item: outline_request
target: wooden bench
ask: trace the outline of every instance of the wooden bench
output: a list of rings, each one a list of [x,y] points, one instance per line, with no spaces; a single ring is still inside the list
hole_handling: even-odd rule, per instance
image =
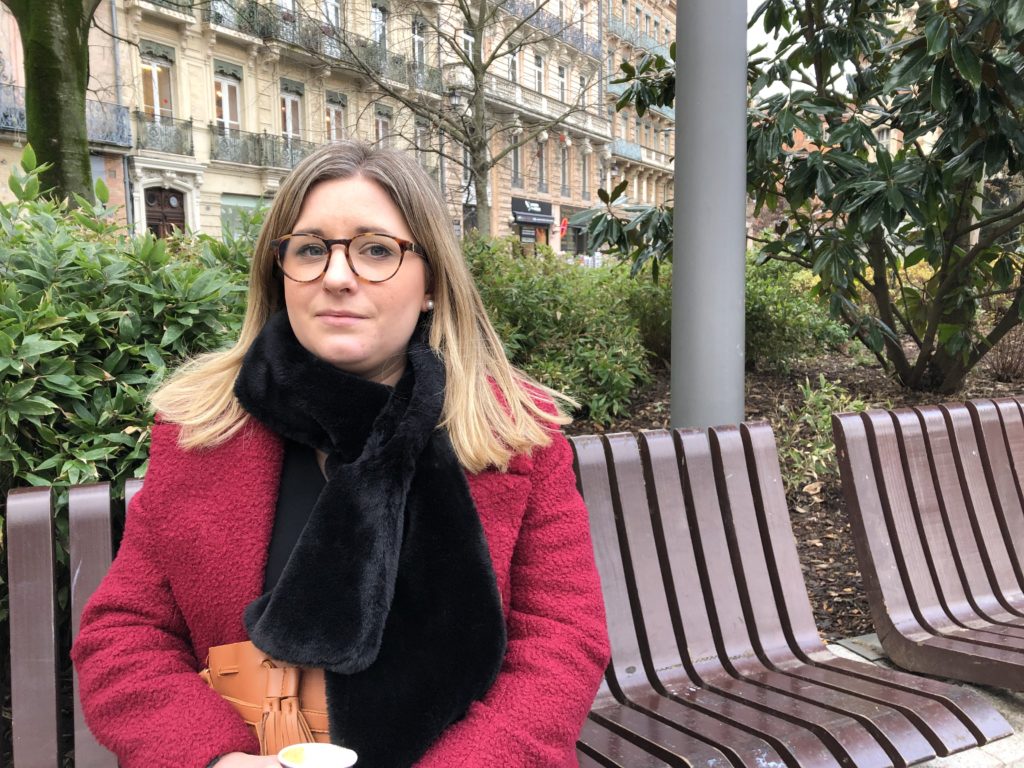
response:
[[[590,718],[667,761],[680,758],[695,766],[766,766],[905,765],[961,750],[1011,733],[1004,719],[972,692],[954,686],[835,657],[819,640],[797,557],[773,436],[765,424],[699,431],[661,432],[572,438],[581,488],[588,506],[612,641],[612,662]]]
[[[886,653],[903,668],[1016,690],[1024,690],[1024,575],[1021,570],[1024,559],[1024,422],[1019,401],[1004,398],[943,406],[837,415],[833,419],[846,503],[874,622]]]
[[[647,433],[638,440],[630,435],[573,438],[581,490],[587,500],[613,646],[613,660],[576,747],[583,768],[666,768],[670,766],[900,766],[973,746],[1010,733],[1006,721],[967,690],[833,657],[819,641],[798,564],[771,433],[766,426],[705,432]],[[8,501],[8,545],[12,636],[14,768],[51,768],[59,763],[60,741],[52,519],[48,490],[13,491]],[[76,632],[82,607],[108,568],[112,552],[111,507],[107,485],[73,488],[69,501],[72,630]],[[115,768],[114,757],[97,744],[85,726],[75,697],[74,738],[75,768]]]

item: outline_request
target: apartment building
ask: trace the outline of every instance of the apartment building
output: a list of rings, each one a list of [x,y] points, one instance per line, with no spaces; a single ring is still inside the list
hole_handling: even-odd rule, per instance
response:
[[[604,0],[547,0],[539,10],[532,0],[507,0],[480,42],[461,26],[454,4],[426,0],[103,0],[92,35],[89,128],[94,176],[103,177],[131,226],[163,235],[176,226],[217,234],[234,225],[241,211],[269,201],[290,169],[321,143],[351,137],[413,150],[446,196],[454,229],[459,233],[477,224],[475,192],[459,159],[461,147],[395,96],[415,100],[429,110],[465,109],[469,78],[448,40],[469,52],[478,44],[484,56],[498,54],[483,81],[488,119],[500,127],[490,139],[491,157],[504,155],[491,171],[487,189],[492,234],[516,234],[524,243],[548,243],[561,251],[586,253],[584,233],[566,225],[572,213],[595,205],[598,186],[629,177],[634,201],[662,201],[668,193],[671,115],[663,114],[632,124],[635,116],[613,114],[614,91],[602,62],[635,57],[651,33],[670,39],[673,10],[644,5],[626,32],[619,10]],[[24,135],[24,91],[20,46],[12,16],[0,8],[0,184],[4,166],[16,161]],[[655,19],[653,29],[637,27],[643,17]]]
[[[669,47],[675,38],[676,1],[650,2],[646,0],[604,0],[606,11],[606,45],[609,53],[606,59],[607,109],[611,127],[611,141],[607,147],[603,185],[609,189],[623,180],[629,181],[627,192],[631,204],[662,204],[673,197],[673,159],[675,152],[675,115],[672,109],[654,108],[641,117],[629,109],[616,114],[614,105],[626,86],[609,82],[620,76],[619,64],[623,61],[638,62],[645,53],[668,56]]]

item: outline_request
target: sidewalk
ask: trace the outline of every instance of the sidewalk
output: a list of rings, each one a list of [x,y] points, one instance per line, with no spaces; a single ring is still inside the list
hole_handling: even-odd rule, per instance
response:
[[[1014,730],[1014,734],[986,745],[954,754],[948,757],[942,757],[920,764],[932,768],[1001,768],[1005,766],[1024,768],[1024,694],[1000,689],[969,685],[953,681],[947,681],[953,684],[969,687],[976,691],[1004,716]],[[889,667],[893,667],[886,657],[876,634],[870,634],[842,640],[828,646],[836,655],[859,661],[863,661]]]

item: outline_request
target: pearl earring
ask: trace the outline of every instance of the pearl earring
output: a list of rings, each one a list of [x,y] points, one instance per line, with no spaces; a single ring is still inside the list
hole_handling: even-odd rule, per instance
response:
[[[435,304],[433,300],[432,299],[427,301],[426,307],[426,311],[433,311]]]

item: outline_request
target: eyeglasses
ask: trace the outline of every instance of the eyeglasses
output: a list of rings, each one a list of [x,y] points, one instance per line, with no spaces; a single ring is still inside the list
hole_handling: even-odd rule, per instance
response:
[[[312,282],[323,276],[329,267],[334,246],[343,245],[347,263],[355,276],[364,282],[377,283],[391,279],[401,267],[405,252],[409,251],[426,258],[426,250],[410,241],[382,234],[368,233],[345,239],[326,239],[313,234],[294,233],[271,241],[271,246],[277,249],[277,263],[286,277],[297,282]]]

